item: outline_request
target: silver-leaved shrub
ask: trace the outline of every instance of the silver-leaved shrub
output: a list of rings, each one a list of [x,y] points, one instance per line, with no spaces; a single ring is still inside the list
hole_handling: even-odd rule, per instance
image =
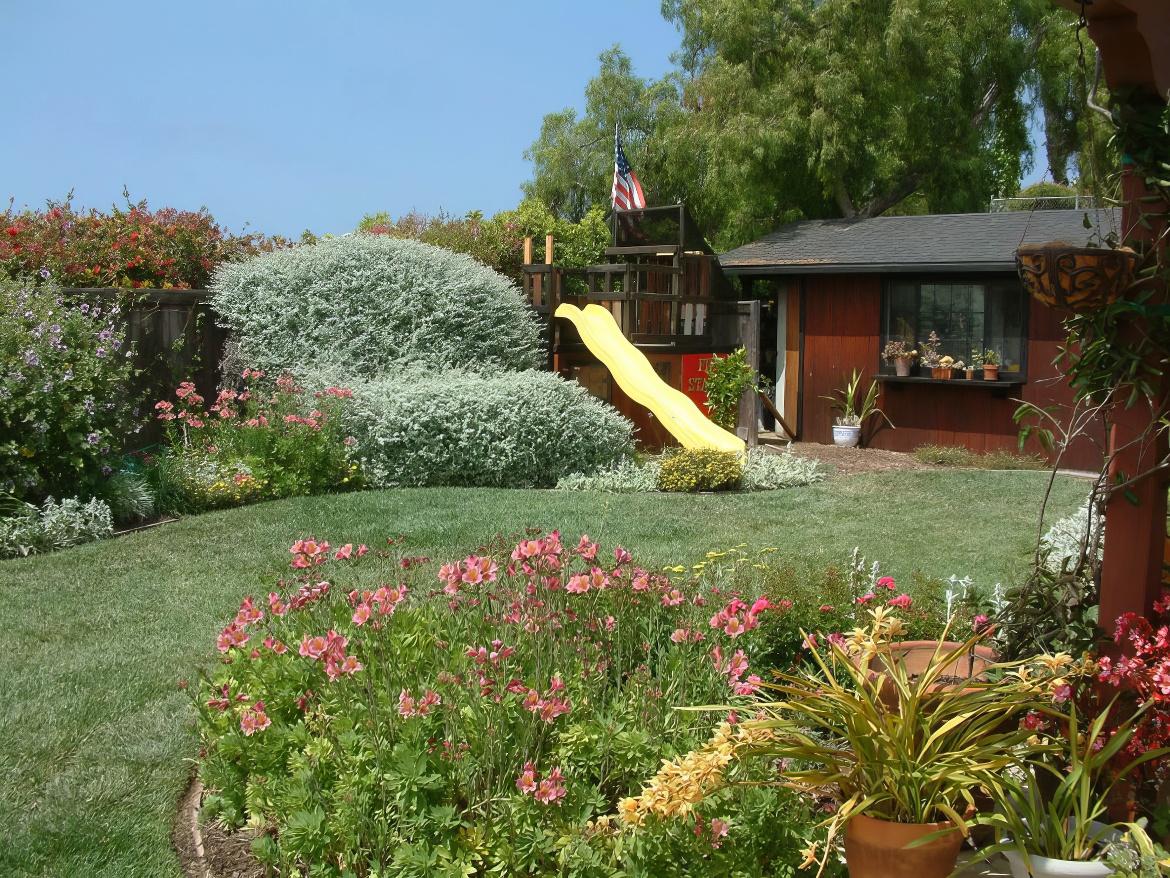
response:
[[[17,557],[46,552],[112,536],[113,522],[110,506],[96,498],[84,503],[75,498],[58,501],[48,496],[39,510],[35,505],[21,503],[8,515],[0,519],[0,557]]]
[[[412,363],[445,369],[517,371],[542,367],[544,359],[538,324],[514,283],[470,257],[414,241],[364,234],[354,234],[267,254],[217,269],[211,283],[214,307],[237,336],[243,362],[276,375],[284,371],[300,374],[315,367],[344,367],[345,375],[371,378]]]
[[[343,416],[348,432],[358,440],[355,456],[361,459],[367,483],[375,487],[438,486],[553,487],[564,474],[593,471],[613,463],[632,452],[632,424],[611,407],[589,395],[582,387],[548,371],[486,373],[400,369],[373,380],[348,380],[355,397]]]

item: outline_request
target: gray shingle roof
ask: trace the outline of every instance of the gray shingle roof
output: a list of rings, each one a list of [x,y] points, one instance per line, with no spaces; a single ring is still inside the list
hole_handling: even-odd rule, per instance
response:
[[[1021,242],[1034,244],[1061,241],[1083,246],[1095,230],[1103,237],[1120,224],[1120,211],[1103,209],[1088,211],[1094,230],[1084,228],[1085,210],[1061,210],[817,220],[793,222],[756,241],[719,256],[724,272],[731,275],[831,273],[869,273],[939,271],[1014,271],[1014,253]]]

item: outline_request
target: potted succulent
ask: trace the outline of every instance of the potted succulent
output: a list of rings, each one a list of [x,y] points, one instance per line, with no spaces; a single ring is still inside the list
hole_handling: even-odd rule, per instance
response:
[[[938,355],[938,348],[942,341],[935,331],[932,331],[923,346],[924,353],[922,357],[922,362],[925,367],[931,369],[932,377],[946,380],[951,378],[954,365],[953,357]]]
[[[863,397],[860,390],[861,376],[855,369],[850,379],[846,380],[844,386],[834,391],[837,396],[822,396],[832,403],[832,409],[838,412],[833,429],[834,444],[840,447],[856,447],[860,442],[862,425],[871,418],[880,414],[893,428],[892,422],[877,405],[879,387],[877,383],[873,382]]]
[[[982,373],[984,369],[984,354],[982,350],[978,349],[972,349],[971,354],[970,362],[967,368],[967,379],[974,380],[977,372]]]
[[[918,353],[908,342],[901,340],[889,340],[882,352],[883,361],[888,364],[892,362],[895,368],[895,374],[900,377],[908,377],[918,357]]]
[[[986,349],[983,354],[983,371],[985,380],[997,380],[1000,362],[1001,362],[999,354],[994,349]]]
[[[1012,751],[1032,734],[1011,721],[1029,701],[1031,684],[1019,677],[1006,676],[998,683],[968,681],[962,686],[946,686],[946,676],[970,656],[988,632],[979,633],[952,649],[935,648],[917,675],[900,659],[896,639],[903,631],[902,623],[881,607],[873,612],[870,627],[857,629],[847,638],[838,634],[822,646],[806,635],[812,662],[795,671],[775,674],[775,682],[765,686],[780,695],[782,700],[761,705],[760,719],[744,724],[756,732],[767,731],[770,738],[735,756],[756,755],[781,762],[785,785],[809,793],[834,796],[838,806],[825,824],[829,831],[825,857],[834,837],[843,831],[845,855],[851,878],[939,878],[951,874],[981,791],[1000,801],[1007,794],[1001,777],[1013,763]],[[1011,665],[990,665],[987,670],[1005,670]]]

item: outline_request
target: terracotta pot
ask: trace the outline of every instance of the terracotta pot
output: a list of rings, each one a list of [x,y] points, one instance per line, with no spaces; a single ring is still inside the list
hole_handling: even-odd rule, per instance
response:
[[[949,380],[952,377],[953,369],[949,367],[932,367],[932,376],[937,379]]]
[[[898,358],[894,360],[895,372],[898,377],[909,377],[913,363],[913,358],[905,358]]]
[[[975,380],[975,369],[966,369],[966,380]]]
[[[845,833],[845,856],[850,878],[943,878],[953,872],[964,836],[952,822],[924,824],[900,824],[859,815],[849,820]],[[906,845],[924,836],[948,828],[953,831],[921,846],[907,850]]]
[[[1138,257],[1130,248],[1083,248],[1054,243],[1024,246],[1015,251],[1017,272],[1025,287],[1033,297],[1050,306],[1075,311],[1087,311],[1101,308],[1116,300],[1123,290],[1132,284]]]
[[[998,379],[999,365],[986,365],[983,367],[984,379],[989,381]]]
[[[939,682],[932,687],[934,691],[941,691],[966,688],[967,682],[984,680],[983,673],[987,666],[994,663],[998,657],[991,647],[979,645],[970,653],[966,653],[944,668]],[[891,644],[891,653],[903,662],[911,679],[917,677],[927,668],[940,642],[923,640],[919,641],[907,641]],[[886,679],[879,696],[889,710],[898,709],[898,692],[892,680]],[[951,652],[962,646],[961,642],[943,642],[939,654]],[[870,673],[874,678],[884,670],[884,663],[879,660],[870,663]]]

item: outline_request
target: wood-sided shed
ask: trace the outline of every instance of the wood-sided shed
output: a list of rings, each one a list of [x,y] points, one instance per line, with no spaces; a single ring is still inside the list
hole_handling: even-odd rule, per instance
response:
[[[1018,429],[1012,417],[1022,399],[1043,406],[1072,404],[1072,392],[1064,375],[1053,363],[1065,338],[1062,314],[1028,297],[1015,273],[1014,256],[1020,244],[1062,241],[1084,246],[1094,232],[1104,237],[1121,219],[1109,210],[1041,210],[979,214],[907,216],[799,221],[719,257],[725,274],[740,277],[747,293],[764,301],[760,372],[776,381],[778,408],[803,441],[832,442],[833,412],[825,398],[855,369],[881,383],[881,404],[897,429],[867,427],[866,436],[869,446],[907,452],[925,444],[964,446],[975,452],[1017,448]],[[903,339],[921,348],[933,330],[941,338],[939,353],[970,363],[972,350],[994,350],[1003,358],[998,380],[936,379],[918,369],[909,377],[896,377],[893,364],[884,364],[880,353],[888,340]],[[1103,461],[1099,449],[1087,439],[1077,442],[1061,462],[1066,467],[1097,470]]]

